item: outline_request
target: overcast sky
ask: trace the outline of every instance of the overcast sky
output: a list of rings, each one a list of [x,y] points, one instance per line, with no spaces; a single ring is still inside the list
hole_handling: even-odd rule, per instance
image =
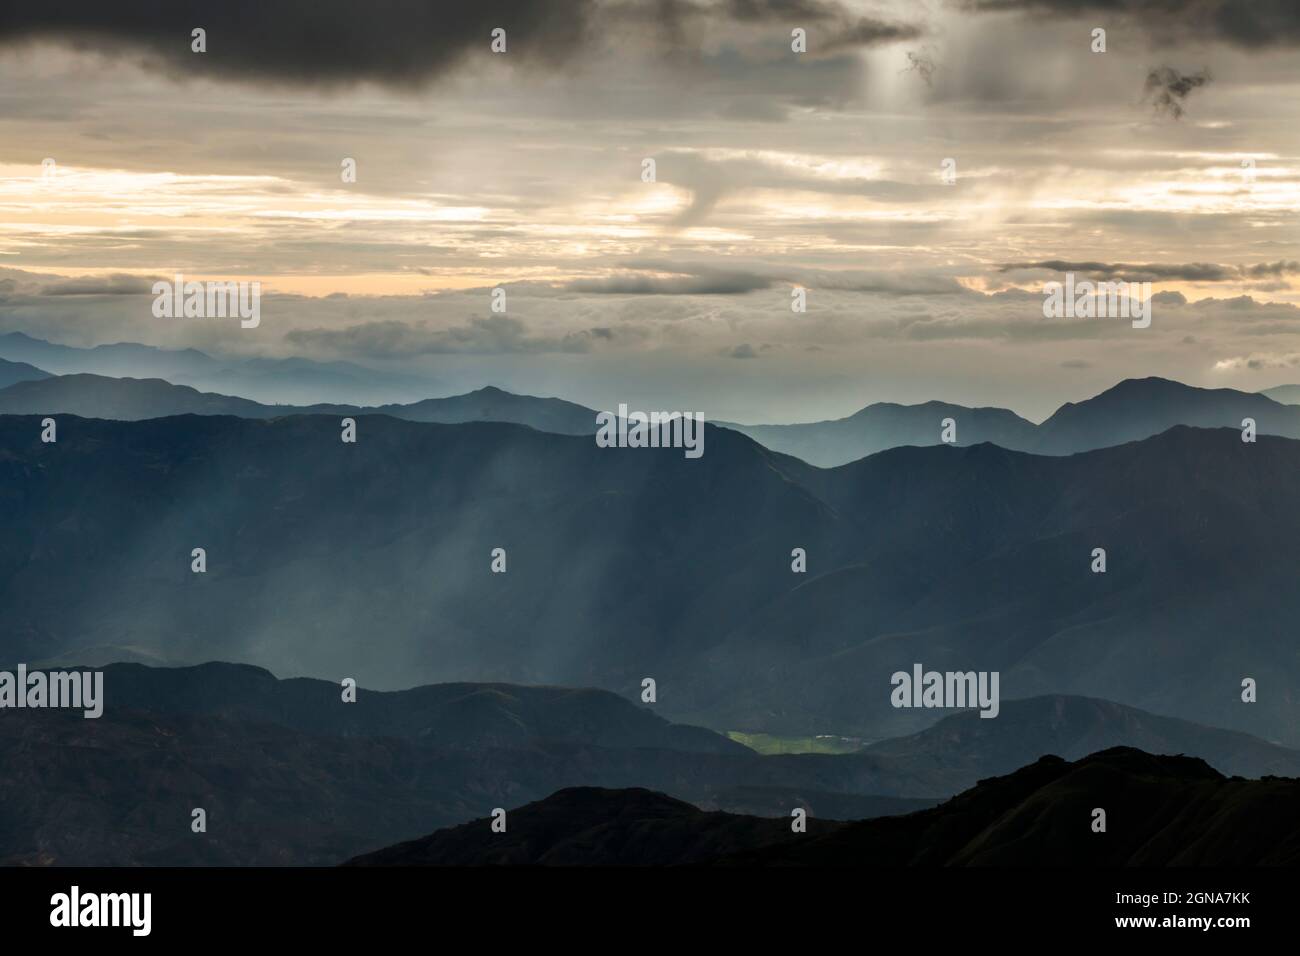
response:
[[[624,3],[539,0],[492,4],[319,0],[309,5],[175,0],[166,4],[69,2],[7,12],[0,24],[0,327],[78,346],[126,340],[230,354],[342,359],[426,374],[436,395],[492,384],[608,408],[622,402],[745,422],[841,417],[870,401],[943,399],[1006,406],[1034,418],[1130,376],[1153,375],[1251,390],[1300,380],[1300,9],[1295,0],[973,0],[859,4],[826,0]],[[1071,270],[1081,277],[1149,280],[1158,294],[1147,330],[1118,319],[1044,319],[1042,285]],[[149,285],[180,272],[188,278],[262,281],[262,324],[253,330],[219,319],[155,319]],[[790,311],[792,287],[807,288],[807,313]],[[490,52],[492,28],[506,29],[506,53]],[[192,28],[206,29],[207,53],[191,52]],[[491,312],[492,288],[506,289],[506,314]],[[807,31],[807,53],[791,51],[793,29]],[[341,182],[343,159],[356,160],[356,183]],[[1106,29],[1106,53],[1092,52],[1094,28]],[[656,182],[642,182],[644,159],[656,160]],[[956,183],[942,182],[943,160],[955,161]]]

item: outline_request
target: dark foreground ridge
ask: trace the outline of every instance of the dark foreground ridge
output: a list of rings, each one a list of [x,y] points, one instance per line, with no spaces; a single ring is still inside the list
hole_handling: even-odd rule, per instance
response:
[[[1300,865],[1300,779],[1227,779],[1199,759],[1151,755],[1129,748],[1112,748],[1071,763],[1051,755],[1003,777],[990,778],[937,807],[905,815],[850,823],[809,820],[807,833],[793,833],[790,822],[703,811],[683,802],[644,790],[568,789],[508,813],[506,833],[493,833],[490,819],[482,819],[349,860],[352,866],[464,866],[468,865],[641,866],[677,865],[890,867],[923,866],[1215,866]],[[1097,809],[1105,811],[1106,831],[1093,829]]]

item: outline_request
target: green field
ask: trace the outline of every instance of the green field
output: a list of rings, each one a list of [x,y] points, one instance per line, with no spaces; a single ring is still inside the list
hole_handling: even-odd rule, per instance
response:
[[[859,738],[844,737],[832,735],[806,736],[786,736],[761,733],[746,733],[738,731],[729,731],[729,738],[750,748],[763,755],[814,753],[821,754],[841,754],[857,752],[866,742]]]

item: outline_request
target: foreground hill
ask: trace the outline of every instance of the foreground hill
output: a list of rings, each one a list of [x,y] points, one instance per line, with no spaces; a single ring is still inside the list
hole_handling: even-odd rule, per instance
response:
[[[674,865],[891,867],[914,866],[1219,866],[1300,865],[1300,825],[1292,811],[1300,795],[1300,780],[1271,778],[1259,781],[1227,779],[1196,759],[1154,756],[1119,747],[1071,763],[1050,755],[1009,775],[986,780],[938,807],[906,815],[842,824],[810,820],[807,833],[795,834],[789,823],[705,811],[648,791],[567,790],[508,813],[506,833],[494,833],[486,818],[349,860],[358,866],[595,865]],[[1106,832],[1092,830],[1095,808],[1106,810]]]
[[[1178,429],[1146,441],[1069,457],[1030,456],[990,446],[895,449],[828,472],[771,452],[733,431],[708,427],[704,457],[692,461],[675,449],[601,449],[588,437],[554,435],[505,424],[436,425],[367,417],[353,446],[339,441],[337,418],[300,415],[267,421],[196,416],[130,423],[62,417],[57,444],[41,443],[39,417],[0,416],[0,583],[0,660],[68,659],[81,646],[122,645],[177,661],[242,660],[282,673],[349,676],[378,689],[462,680],[602,687],[632,699],[652,677],[663,714],[717,729],[894,737],[918,731],[947,713],[890,706],[891,674],[913,667],[1000,672],[1002,698],[1078,693],[1292,744],[1300,743],[1300,702],[1277,689],[1300,682],[1300,663],[1289,649],[1300,606],[1290,569],[1300,565],[1300,443],[1265,436],[1243,445],[1237,432]],[[1239,699],[1246,676],[1259,682],[1258,703]],[[191,551],[206,548],[206,573],[191,572]],[[1107,573],[1090,571],[1096,547],[1107,549]],[[807,573],[790,569],[795,547],[807,551]],[[496,548],[507,552],[507,573],[491,571]]]

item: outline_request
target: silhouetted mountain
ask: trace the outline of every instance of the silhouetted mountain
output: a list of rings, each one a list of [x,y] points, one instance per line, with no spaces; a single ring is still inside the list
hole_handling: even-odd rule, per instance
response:
[[[4,359],[0,359],[0,389],[4,389],[16,383],[49,378],[51,374],[41,369],[26,363],[9,361]]]
[[[912,669],[998,671],[1004,699],[1052,693],[1085,694],[1292,744],[1300,742],[1300,702],[1279,690],[1300,680],[1300,663],[1289,650],[1300,604],[1290,569],[1300,565],[1300,509],[1292,476],[1300,471],[1300,443],[1265,436],[1246,445],[1235,430],[1175,429],[1150,440],[1068,457],[1039,457],[988,446],[894,449],[834,470],[815,469],[725,429],[707,427],[704,457],[687,460],[679,449],[602,449],[589,437],[548,434],[507,424],[435,425],[374,416],[360,420],[357,444],[340,443],[336,417],[294,416],[269,421],[195,416],[131,423],[61,417],[57,444],[41,443],[39,417],[0,416],[0,552],[0,660],[41,660],[87,645],[126,645],[179,661],[239,659],[287,674],[345,675],[379,688],[462,680],[599,686],[635,699],[645,677],[657,680],[659,713],[715,728],[798,734],[837,733],[876,739],[917,732],[947,712],[891,707],[891,674]],[[1241,681],[1259,681],[1259,703],[1242,703]],[[791,550],[807,549],[807,574],[791,573]],[[191,573],[191,550],[206,548],[207,573]],[[1107,573],[1090,571],[1097,547],[1107,549]],[[496,547],[507,551],[507,573],[491,572]]]
[[[376,370],[348,362],[316,362],[306,359],[216,358],[195,349],[172,350],[132,343],[120,343],[84,348],[60,345],[16,332],[0,335],[0,357],[30,363],[57,375],[83,374],[144,379],[160,379],[206,391],[230,393],[265,403],[307,403],[324,401],[391,402],[429,393],[429,381],[389,370]],[[179,414],[174,410],[160,414]]]
[[[846,418],[830,421],[785,425],[757,425],[719,424],[747,435],[766,447],[821,467],[833,467],[897,446],[924,446],[941,444],[945,419],[952,418],[956,424],[956,445],[968,445],[989,442],[1011,449],[1028,449],[1034,441],[1035,425],[1003,408],[971,408],[935,401],[916,405],[873,404]]]
[[[487,818],[354,858],[349,866],[594,865],[651,866],[675,865],[891,867],[912,866],[1225,866],[1300,865],[1300,824],[1294,815],[1300,780],[1273,778],[1255,781],[1225,778],[1197,759],[1155,756],[1118,747],[1072,762],[1050,755],[1007,776],[988,779],[936,808],[842,825],[809,818],[807,833],[793,833],[791,822],[711,813],[646,790],[571,789],[507,813],[507,832],[494,833]],[[1093,832],[1094,809],[1105,810],[1105,832]]]
[[[788,821],[703,811],[687,803],[644,789],[609,790],[594,788],[570,788],[508,813],[505,833],[492,833],[490,819],[483,819],[352,859],[348,866],[476,866],[480,865],[617,866],[665,866],[706,863],[744,847],[777,845],[809,835],[831,833],[841,825],[811,820],[808,834],[794,834]]]
[[[1226,389],[1203,389],[1160,378],[1130,379],[1084,402],[1065,404],[1040,425],[1032,450],[1047,454],[1069,454],[1148,438],[1178,425],[1212,428],[1225,427],[1241,430],[1243,418],[1255,418],[1258,432],[1300,439],[1300,409],[1281,404],[1266,395]]]
[[[737,854],[722,862],[732,865],[901,866],[1300,866],[1300,826],[1292,810],[1300,796],[1300,780],[1289,778],[1227,779],[1196,758],[1150,755],[1128,748],[1113,748],[1072,763],[1050,755],[1007,776],[987,780],[938,807],[903,816],[849,824],[802,842],[792,841]],[[1095,809],[1105,810],[1105,832],[1093,831]]]
[[[454,424],[475,421],[498,421],[511,422],[562,434],[595,434],[595,411],[557,399],[515,395],[489,386],[464,395],[423,400],[408,404],[370,407],[323,404],[304,406],[259,404],[242,398],[205,392],[159,379],[116,378],[86,374],[70,374],[25,382],[0,390],[0,414],[62,414],[130,421],[181,415],[231,415],[245,418],[264,419],[296,414],[349,416],[383,414],[410,421]]]

